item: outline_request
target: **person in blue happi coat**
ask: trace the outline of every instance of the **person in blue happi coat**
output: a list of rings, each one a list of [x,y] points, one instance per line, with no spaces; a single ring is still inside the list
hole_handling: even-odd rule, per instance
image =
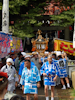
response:
[[[20,64],[19,73],[18,72],[19,76],[19,82],[22,74],[22,71],[25,66],[24,61]],[[30,60],[31,58],[31,56],[30,55],[26,55],[25,58],[26,59]],[[31,65],[35,65],[32,61],[31,64]]]
[[[55,65],[52,61],[52,55],[51,53],[48,57],[48,61],[43,64],[40,70],[41,75],[45,76],[44,77],[44,81],[45,91],[46,100],[49,100],[48,91],[48,87],[50,84],[51,88],[51,100],[54,100],[54,86],[56,85],[56,81],[58,74],[58,66],[57,68],[56,63]]]
[[[67,61],[64,57],[64,60],[60,54],[58,57],[58,61],[56,62],[58,65],[59,75],[61,82],[63,86],[62,89],[66,89],[65,82],[64,84],[63,78],[65,78],[67,84],[67,88],[70,88],[70,86],[68,77],[67,72],[67,68],[66,70],[67,65],[66,61]]]
[[[22,85],[22,89],[24,92],[25,95],[26,93],[26,100],[30,100],[30,94],[33,94],[34,96],[34,100],[37,100],[38,98],[38,94],[37,96],[38,90],[37,92],[37,87],[40,87],[40,81],[41,81],[39,72],[38,68],[34,65],[32,65],[30,60],[25,58],[24,66],[25,66],[23,69],[21,77],[20,84]]]
[[[57,57],[56,53],[52,53],[52,60],[54,63],[58,61],[57,58]],[[56,83],[57,87],[60,83],[60,77],[57,77]]]
[[[42,63],[42,64],[46,62],[48,57],[49,52],[47,51],[44,52],[44,57],[40,57],[42,58],[40,59]]]

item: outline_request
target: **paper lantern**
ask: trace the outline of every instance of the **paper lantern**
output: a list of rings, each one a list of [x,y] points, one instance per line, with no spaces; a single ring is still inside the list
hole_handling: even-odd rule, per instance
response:
[[[14,21],[11,21],[11,24],[14,24]]]

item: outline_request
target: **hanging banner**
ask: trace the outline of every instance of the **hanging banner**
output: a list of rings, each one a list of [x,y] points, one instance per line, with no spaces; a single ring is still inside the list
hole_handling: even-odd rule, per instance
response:
[[[54,39],[54,51],[63,51],[70,55],[71,55],[75,56],[75,49],[73,47],[73,43],[72,42],[59,39]]]
[[[10,54],[10,45],[11,35],[0,32],[0,58],[3,58],[7,56],[8,54],[9,52]]]
[[[16,37],[12,37],[10,42],[11,50],[9,51],[13,52],[18,51],[23,51],[22,40],[22,39]]]
[[[54,40],[54,51],[58,51],[59,49],[59,42],[58,41],[60,40]]]

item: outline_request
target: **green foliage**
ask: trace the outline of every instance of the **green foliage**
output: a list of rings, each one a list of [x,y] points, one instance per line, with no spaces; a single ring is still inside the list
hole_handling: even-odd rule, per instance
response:
[[[53,0],[56,2],[60,2],[60,6],[63,6],[64,4],[65,7],[70,6],[71,8],[72,4],[75,4],[75,0]]]
[[[75,5],[71,6],[72,8],[72,9],[65,11],[64,10],[61,14],[57,15],[50,15],[52,21],[53,19],[54,23],[50,25],[55,26],[61,26],[65,27],[73,24],[74,22],[75,9]],[[69,3],[72,4],[74,2]],[[70,0],[65,0],[68,1]],[[74,1],[75,1],[75,0],[72,0]],[[67,5],[66,4],[66,6],[67,6]]]
[[[2,2],[0,2],[0,10],[2,10]]]
[[[46,6],[46,0],[39,0],[41,1],[37,0],[9,0],[9,11],[10,15],[9,18],[10,16],[10,21],[14,21],[14,25],[12,27],[14,26],[13,33],[14,36],[17,36],[22,38],[27,37],[32,37],[33,35],[33,30],[34,32],[33,28],[33,24],[35,26],[39,26],[43,24],[40,22],[38,24],[38,17],[39,19],[42,15],[40,14],[44,13],[44,6]],[[2,0],[0,2],[0,10],[2,10]]]
[[[44,7],[48,5],[47,3],[46,5],[46,0],[9,0],[9,8],[10,14],[9,18],[10,16],[10,21],[14,20],[12,21],[16,22],[14,24],[14,28],[13,35],[17,35],[16,36],[24,38],[25,36],[29,37],[33,36],[33,30],[34,32],[33,27],[34,26],[41,26],[42,24],[40,21],[38,24],[38,19],[43,16],[41,15],[45,12]],[[59,2],[58,1],[60,2],[60,7],[63,5],[67,7],[67,6],[74,7],[74,9],[70,9],[72,10],[62,12],[60,15],[52,15],[50,16],[53,21],[54,19],[54,23],[50,25],[59,26],[63,26],[65,27],[69,25],[73,24],[74,20],[75,5],[73,4],[75,4],[75,0],[55,0],[55,2]],[[2,0],[0,2],[0,10],[2,10]],[[52,0],[48,0],[50,1]]]
[[[71,96],[75,96],[75,90],[73,89],[72,88]]]
[[[25,27],[28,28],[24,30],[20,29],[21,30],[17,29],[20,27],[16,28],[15,26],[10,26],[11,29],[13,33],[13,35],[19,37],[23,39],[26,37],[29,37],[30,38],[34,36],[34,34],[29,34],[33,32],[32,28],[30,27]],[[13,31],[12,29],[13,27]]]

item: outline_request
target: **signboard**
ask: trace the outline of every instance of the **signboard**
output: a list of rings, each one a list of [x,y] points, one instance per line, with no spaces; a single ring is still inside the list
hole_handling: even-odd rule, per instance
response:
[[[10,49],[11,52],[18,51],[23,51],[22,40],[21,39],[16,37],[12,37],[10,43],[11,48]]]
[[[59,49],[59,42],[58,41],[60,40],[56,41],[58,40],[54,40],[54,51],[58,51]]]
[[[10,43],[11,35],[10,35],[3,33],[0,32],[0,58],[2,58],[8,55],[9,52],[10,54]]]
[[[23,51],[22,40],[22,39],[16,37],[12,37],[11,35],[0,32],[0,58],[3,58],[7,56],[10,52],[19,51]]]
[[[75,56],[75,49],[73,47],[73,43],[72,42],[59,39],[54,39],[54,51],[63,51],[70,55],[71,55]]]

